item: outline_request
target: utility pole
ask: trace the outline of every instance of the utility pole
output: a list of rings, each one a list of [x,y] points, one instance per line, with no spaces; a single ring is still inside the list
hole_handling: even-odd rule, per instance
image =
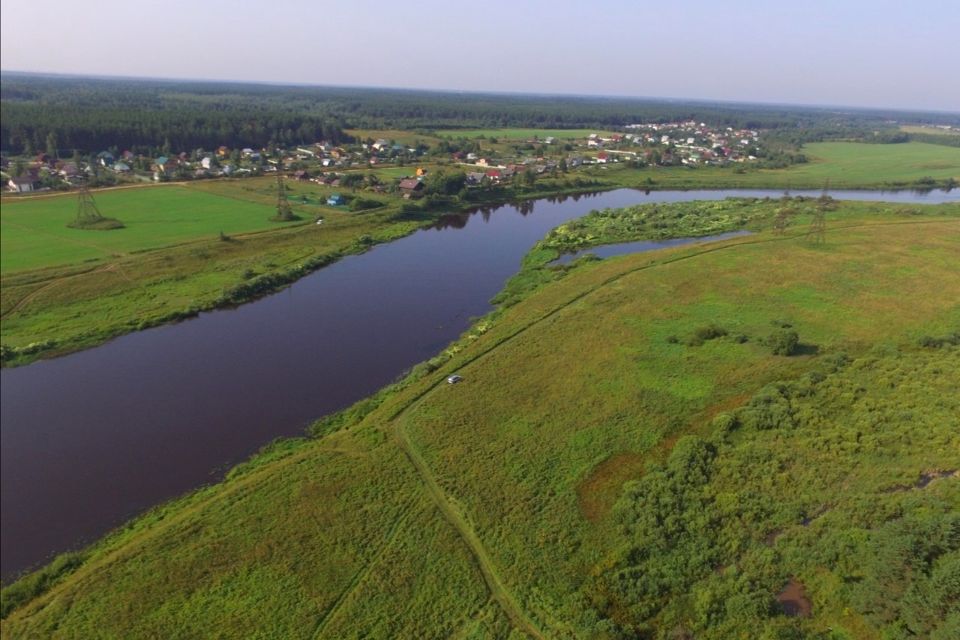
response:
[[[277,177],[277,196],[276,215],[271,219],[280,222],[285,222],[292,221],[297,219],[293,213],[289,203],[283,177],[278,170]]]

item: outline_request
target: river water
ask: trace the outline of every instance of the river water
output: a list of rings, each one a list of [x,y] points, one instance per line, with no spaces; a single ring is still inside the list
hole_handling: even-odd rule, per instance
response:
[[[323,268],[278,293],[236,309],[205,313],[192,320],[127,335],[87,351],[0,372],[0,572],[5,582],[18,573],[93,540],[148,507],[219,478],[223,471],[278,436],[299,435],[312,420],[347,406],[397,378],[411,366],[434,355],[491,308],[489,300],[518,269],[524,253],[551,228],[594,209],[643,203],[717,199],[733,196],[781,197],[782,192],[754,190],[650,192],[623,189],[600,194],[548,199],[446,216],[434,227]],[[834,198],[919,203],[959,201],[960,192],[836,192]]]

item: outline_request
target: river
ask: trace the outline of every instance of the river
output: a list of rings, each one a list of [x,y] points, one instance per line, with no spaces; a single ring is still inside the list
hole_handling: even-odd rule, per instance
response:
[[[50,559],[54,554],[86,544],[148,507],[219,478],[225,470],[276,437],[299,435],[312,420],[347,406],[397,378],[411,366],[434,355],[491,308],[489,301],[518,268],[524,253],[551,228],[594,209],[652,202],[669,202],[737,196],[780,197],[783,192],[754,190],[650,192],[623,189],[599,194],[541,200],[446,216],[434,227],[323,268],[278,293],[235,309],[204,313],[192,320],[127,335],[87,351],[0,372],[0,572],[5,582],[18,573]],[[921,203],[960,201],[960,192],[835,192],[834,198]]]

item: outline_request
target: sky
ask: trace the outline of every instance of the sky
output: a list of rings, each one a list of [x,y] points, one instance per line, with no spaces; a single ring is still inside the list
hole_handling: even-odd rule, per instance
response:
[[[670,0],[445,0],[336,0],[251,2],[244,0],[46,0],[42,2],[0,2],[0,69],[75,74],[533,93],[631,96],[773,103],[960,111],[960,0]]]

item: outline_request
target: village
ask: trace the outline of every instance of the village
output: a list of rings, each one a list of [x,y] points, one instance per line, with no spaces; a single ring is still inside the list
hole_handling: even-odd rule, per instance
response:
[[[755,162],[762,154],[761,131],[714,128],[700,121],[630,124],[615,132],[598,132],[580,136],[560,137],[556,135],[498,138],[494,134],[470,138],[458,136],[457,131],[425,132],[406,145],[390,137],[355,136],[353,142],[338,145],[325,141],[287,147],[198,149],[175,153],[162,149],[156,155],[116,149],[104,150],[88,156],[74,151],[68,159],[61,150],[51,148],[30,157],[0,157],[0,169],[9,192],[17,193],[69,189],[84,184],[91,187],[141,183],[175,182],[213,178],[239,178],[280,172],[292,180],[316,182],[337,188],[344,180],[351,186],[362,185],[375,192],[399,193],[410,199],[423,194],[423,180],[429,171],[442,167],[457,167],[466,174],[465,187],[480,188],[520,180],[532,183],[539,174],[571,171],[583,167],[624,163],[633,168],[652,166],[693,168]],[[365,169],[368,175],[351,180],[347,176]]]

